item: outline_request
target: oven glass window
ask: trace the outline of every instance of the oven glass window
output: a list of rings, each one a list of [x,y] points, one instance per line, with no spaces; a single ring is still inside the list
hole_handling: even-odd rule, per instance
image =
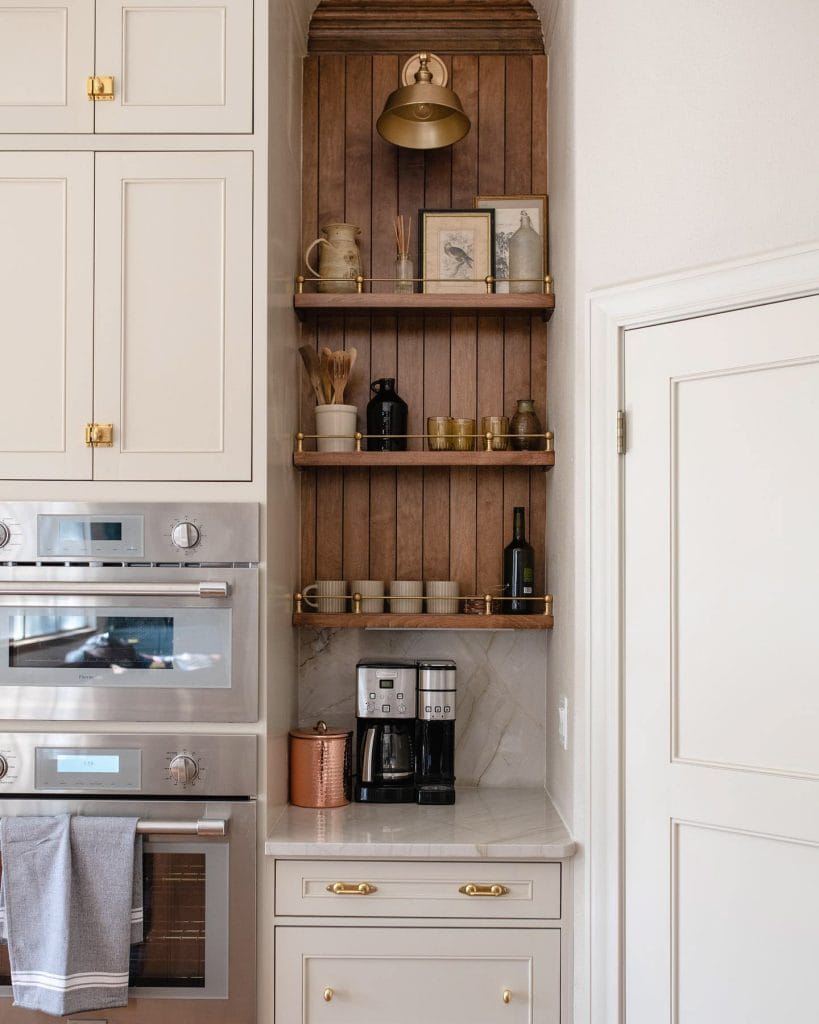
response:
[[[98,616],[71,614],[39,614],[17,613],[10,619],[9,664],[11,668],[53,669],[58,668],[75,669],[85,667],[120,669],[173,669],[174,637],[174,618],[169,616]]]
[[[204,853],[144,852],[143,859],[144,942],[131,946],[129,984],[133,988],[171,988],[204,989],[206,985],[206,857]],[[11,985],[7,946],[0,944],[0,985]]]

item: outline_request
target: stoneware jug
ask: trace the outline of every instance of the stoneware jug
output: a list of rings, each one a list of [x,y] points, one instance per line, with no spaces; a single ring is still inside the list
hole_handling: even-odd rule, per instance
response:
[[[308,269],[319,281],[318,292],[335,293],[356,292],[355,278],[361,274],[361,264],[360,253],[356,240],[361,232],[360,228],[352,224],[344,223],[332,223],[321,228],[325,237],[314,240],[305,250],[305,262]],[[319,245],[319,265],[317,270],[310,264],[310,255],[313,249]]]

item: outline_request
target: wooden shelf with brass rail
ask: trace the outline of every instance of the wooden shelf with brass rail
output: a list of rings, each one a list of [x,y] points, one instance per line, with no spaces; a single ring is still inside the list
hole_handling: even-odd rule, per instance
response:
[[[464,614],[439,615],[427,613],[409,614],[378,613],[374,614],[360,613],[323,614],[316,612],[295,612],[293,616],[293,626],[316,629],[395,629],[501,630],[512,629],[535,630],[553,629],[554,616],[538,613],[521,615],[485,614]]]
[[[444,451],[362,452],[329,452],[303,451],[293,453],[293,465],[298,468],[399,468],[403,467],[426,468],[482,468],[515,467],[551,469],[555,463],[555,453],[544,451],[480,451],[464,452]]]
[[[541,316],[545,321],[551,318],[555,304],[554,294],[530,293],[508,294],[442,294],[342,293],[304,293],[293,296],[294,309],[301,320],[314,317],[346,315],[358,316],[367,315],[464,315],[469,316],[484,315],[505,316],[516,315]]]

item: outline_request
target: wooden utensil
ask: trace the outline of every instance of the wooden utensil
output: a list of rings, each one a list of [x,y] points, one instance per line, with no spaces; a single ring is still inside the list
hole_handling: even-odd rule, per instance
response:
[[[322,387],[326,396],[325,400],[326,404],[332,404],[333,400],[332,371],[331,366],[333,353],[328,347],[324,346],[319,351],[320,371]]]
[[[302,345],[299,350],[307,371],[310,382],[313,388],[316,399],[318,405],[322,405],[327,404],[327,397],[324,390],[322,379],[319,356],[313,348],[307,345]]]

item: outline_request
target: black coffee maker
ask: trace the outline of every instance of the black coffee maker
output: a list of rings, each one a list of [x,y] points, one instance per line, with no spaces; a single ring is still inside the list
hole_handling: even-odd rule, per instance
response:
[[[454,766],[455,732],[456,664],[450,660],[427,660],[418,662],[418,674],[416,744],[416,775],[417,803],[422,804],[451,804],[455,802],[455,781]]]
[[[360,661],[357,666],[357,774],[354,799],[361,802],[393,803],[414,802],[416,798],[415,775],[416,686],[417,670],[416,661]]]

